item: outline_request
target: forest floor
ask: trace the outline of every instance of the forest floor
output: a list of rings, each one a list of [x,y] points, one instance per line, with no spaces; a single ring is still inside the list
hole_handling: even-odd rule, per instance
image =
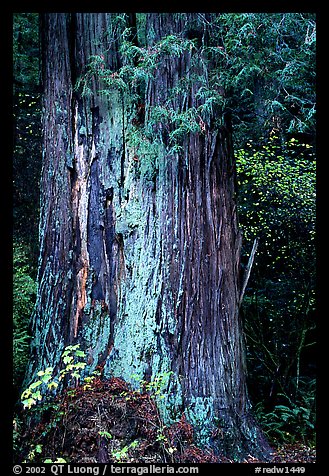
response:
[[[89,463],[125,462],[130,463],[234,463],[226,457],[216,455],[209,449],[201,449],[194,443],[193,430],[183,414],[180,421],[166,427],[161,420],[155,401],[155,395],[149,393],[133,391],[122,379],[114,378],[106,381],[96,378],[92,383],[68,390],[51,405],[43,414],[42,420],[35,424],[26,425],[22,435],[22,451],[18,458],[28,461],[32,450],[33,462],[44,462],[46,458],[54,461],[58,458],[63,458],[66,462]],[[273,462],[278,463],[292,462],[297,463],[311,463],[316,461],[315,448],[311,448],[302,443],[283,445],[274,449]],[[261,461],[251,457],[242,462],[246,463],[256,463]]]

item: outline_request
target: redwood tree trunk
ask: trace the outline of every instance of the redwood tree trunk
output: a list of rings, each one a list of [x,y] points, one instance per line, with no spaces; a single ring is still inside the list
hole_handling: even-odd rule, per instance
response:
[[[178,153],[169,148],[168,134],[172,131],[160,123],[154,134],[162,136],[155,157],[145,154],[137,155],[130,134],[134,107],[126,93],[113,89],[105,95],[96,74],[93,78],[91,96],[86,97],[73,90],[76,80],[82,74],[91,55],[105,55],[105,67],[116,72],[124,62],[119,52],[121,33],[113,14],[47,14],[43,16],[44,120],[44,146],[40,232],[39,289],[33,320],[33,340],[29,379],[41,368],[52,365],[59,370],[61,352],[66,344],[79,342],[88,355],[87,372],[92,372],[98,364],[105,364],[104,376],[119,375],[136,386],[136,379],[147,379],[172,370],[165,398],[159,402],[164,420],[169,422],[180,418],[183,412],[195,428],[200,443],[208,444],[232,457],[241,458],[249,454],[267,458],[269,449],[251,415],[246,386],[243,335],[239,314],[239,267],[240,243],[235,200],[235,168],[229,124],[217,125],[212,113],[202,124],[202,132],[187,132]],[[167,35],[191,35],[192,27],[200,41],[198,57],[188,50],[180,55],[163,55],[158,62],[156,71],[145,85],[145,125],[150,120],[154,106],[169,106],[176,112],[198,107],[202,102],[197,93],[207,76],[207,63],[200,50],[210,33],[204,25],[196,22],[196,14],[147,14],[147,47],[151,48]],[[192,75],[196,78],[187,92],[169,96],[175,86]],[[133,27],[136,20],[130,15]]]

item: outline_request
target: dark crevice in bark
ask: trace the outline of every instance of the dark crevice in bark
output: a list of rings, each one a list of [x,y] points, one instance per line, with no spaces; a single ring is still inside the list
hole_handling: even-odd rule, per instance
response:
[[[75,44],[77,29],[77,25],[76,14],[72,13],[73,14],[68,15],[67,22],[68,20],[68,42],[69,46],[68,50],[70,66],[72,86],[74,87],[78,78],[78,75],[76,59],[76,44]]]
[[[126,123],[125,116],[125,107],[123,94],[121,99],[122,105],[122,152],[120,166],[121,166],[120,171],[120,192],[119,190],[120,204],[122,199],[121,194],[121,190],[123,189],[125,178],[125,172],[126,150],[126,141],[125,128],[126,126],[125,121]]]
[[[90,177],[89,186],[90,188],[88,210],[88,248],[90,268],[94,274],[93,286],[92,287],[91,298],[99,301],[104,300],[104,290],[102,285],[103,277],[101,275],[102,263],[104,263],[103,248],[103,234],[101,226],[101,207],[99,191],[100,191],[99,175],[98,162],[97,158],[95,158],[90,168]]]

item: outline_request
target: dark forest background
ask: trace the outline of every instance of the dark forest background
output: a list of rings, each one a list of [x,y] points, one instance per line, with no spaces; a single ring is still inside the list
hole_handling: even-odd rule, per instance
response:
[[[242,307],[247,352],[248,382],[250,396],[263,430],[271,441],[292,443],[300,441],[315,444],[315,353],[316,345],[315,280],[315,202],[316,90],[316,15],[308,13],[241,13],[219,15],[212,47],[219,64],[213,81],[221,85],[222,104],[232,120],[235,156],[237,162],[239,195],[239,221],[243,234],[242,263],[246,266],[255,238],[259,244]],[[41,99],[39,22],[38,13],[16,13],[13,18],[13,108],[14,130],[13,173],[13,306],[14,398],[19,401],[24,374],[29,356],[29,321],[35,300],[38,251],[39,185],[42,161],[41,138]],[[145,22],[145,14],[136,15],[140,26]]]

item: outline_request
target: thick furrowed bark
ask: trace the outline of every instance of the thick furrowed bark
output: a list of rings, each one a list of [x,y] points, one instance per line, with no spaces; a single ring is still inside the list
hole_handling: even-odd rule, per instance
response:
[[[99,54],[108,49],[107,64],[113,71],[120,66],[117,41],[108,41],[115,36],[110,14],[46,14],[45,19],[45,77],[44,154],[40,234],[41,244],[38,297],[33,320],[33,355],[27,378],[31,379],[39,369],[49,365],[58,367],[64,345],[78,341],[88,357],[86,372],[91,373],[98,364],[105,364],[104,375],[120,376],[138,387],[138,380],[149,379],[167,371],[173,372],[165,390],[166,398],[159,403],[163,417],[168,422],[179,418],[183,412],[195,426],[199,440],[236,457],[267,454],[268,449],[250,415],[246,386],[241,324],[239,320],[239,272],[240,240],[235,205],[235,174],[231,137],[227,127],[215,128],[210,117],[202,133],[187,133],[180,153],[170,153],[164,130],[163,145],[158,149],[157,167],[152,180],[139,176],[133,150],[128,140],[131,113],[123,95],[115,90],[111,96],[100,95],[96,79],[90,99],[73,93],[74,79],[80,75],[90,55]],[[192,63],[192,51],[178,57],[166,57],[159,65],[154,78],[147,84],[145,98],[146,122],[152,108],[167,102],[169,92],[181,78],[194,72],[206,76],[207,71],[202,57]],[[167,35],[184,31],[188,17],[151,14],[147,17],[150,45]],[[199,86],[196,80],[189,94],[179,94],[172,101],[172,107],[178,111],[201,105],[196,95]],[[206,38],[206,31],[200,31],[200,38]],[[140,157],[149,168],[147,157]]]

